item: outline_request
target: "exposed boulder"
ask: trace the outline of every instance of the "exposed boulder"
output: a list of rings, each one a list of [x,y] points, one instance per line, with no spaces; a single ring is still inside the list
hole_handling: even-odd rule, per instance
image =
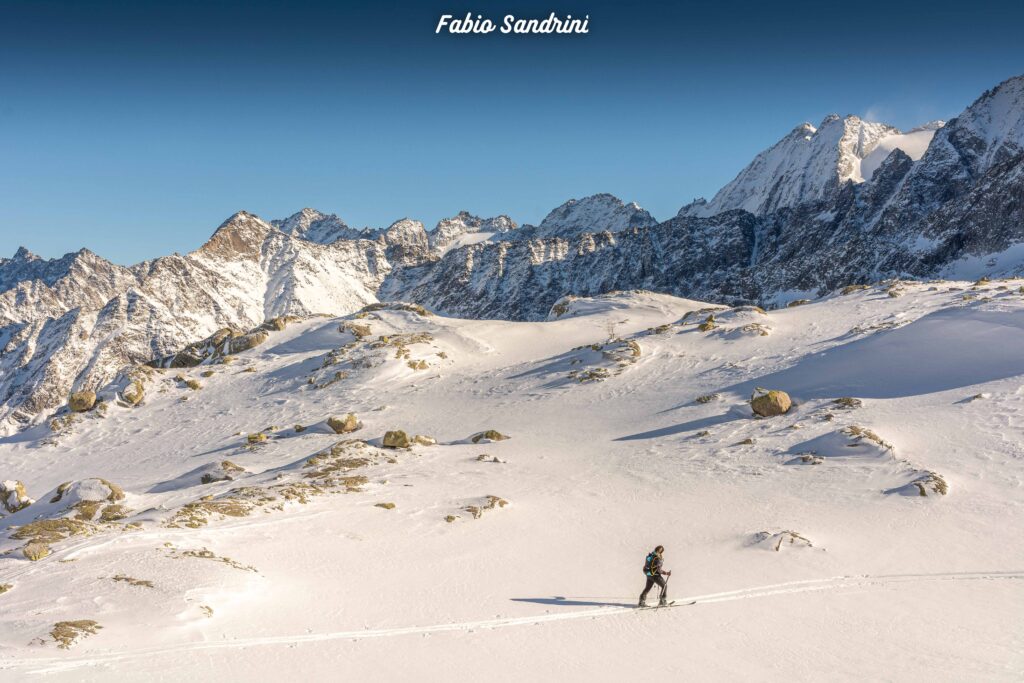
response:
[[[426,435],[420,435],[418,434],[413,437],[413,440],[416,444],[424,446],[432,446],[437,444],[436,438]]]
[[[72,412],[86,412],[92,409],[96,403],[96,395],[94,391],[90,390],[82,390],[84,391],[73,392],[70,396],[68,402],[68,406]]]
[[[21,481],[13,480],[0,481],[0,504],[7,513],[15,513],[36,502],[28,496],[24,485]]]
[[[357,416],[351,412],[342,417],[337,417],[333,416],[327,419],[327,424],[335,433],[342,434],[354,432],[362,427],[362,423],[358,421]]]
[[[714,314],[709,314],[705,321],[698,326],[698,330],[705,332],[711,331],[717,327]]]
[[[792,401],[786,392],[779,390],[766,390],[757,388],[751,398],[750,404],[754,413],[763,417],[769,417],[781,415],[787,413],[790,409],[792,405]]]
[[[247,472],[244,468],[235,464],[230,461],[225,460],[218,463],[211,463],[204,468],[200,477],[201,484],[208,484],[220,481],[230,481],[235,479],[239,475]]]
[[[837,408],[850,409],[858,408],[862,406],[863,402],[861,399],[853,397],[842,397],[833,400],[832,402]]]
[[[410,441],[408,435],[402,430],[387,431],[383,438],[383,446],[390,448],[410,448]]]
[[[247,334],[233,338],[228,341],[225,349],[227,354],[236,354],[253,348],[265,342],[269,337],[269,333],[264,330],[258,330]]]
[[[885,494],[895,494],[899,495],[925,497],[938,495],[945,496],[948,492],[948,484],[941,475],[933,471],[916,471],[914,479],[901,486],[886,490]]]
[[[46,557],[52,553],[51,549],[49,545],[42,541],[31,541],[22,548],[22,553],[25,558],[31,561],[37,561]]]
[[[282,331],[286,329],[287,325],[300,319],[296,316],[279,316],[266,320],[260,327],[260,329],[271,331]]]
[[[144,384],[139,380],[133,380],[122,390],[121,397],[125,402],[133,406],[138,404],[143,400],[145,393]]]
[[[474,434],[470,439],[473,444],[483,443],[487,443],[506,440],[512,437],[504,435],[497,431],[492,429]]]

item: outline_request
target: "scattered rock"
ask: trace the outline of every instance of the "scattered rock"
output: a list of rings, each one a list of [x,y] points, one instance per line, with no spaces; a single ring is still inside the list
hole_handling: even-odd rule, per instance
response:
[[[285,330],[288,324],[300,320],[300,318],[296,316],[279,316],[266,320],[260,327],[260,329],[271,331],[281,331]]]
[[[413,312],[423,317],[427,317],[435,315],[430,311],[421,305],[402,302],[378,302],[364,306],[359,313],[368,313],[381,310],[385,310],[406,311]]]
[[[21,481],[13,480],[0,481],[0,503],[4,509],[9,513],[18,512],[36,501],[28,496],[24,485]]]
[[[294,427],[294,431],[297,433],[301,433],[308,429],[304,426],[300,424],[296,424]]]
[[[787,465],[820,465],[824,460],[822,457],[815,454],[802,454],[786,462]]]
[[[884,491],[887,494],[896,494],[906,496],[912,496],[927,497],[931,495],[946,495],[948,492],[948,485],[943,477],[934,471],[919,471],[914,479],[908,483],[898,487]]]
[[[717,327],[715,320],[714,314],[709,314],[705,321],[698,326],[698,330],[706,332],[711,331]]]
[[[133,380],[122,390],[121,395],[122,400],[132,406],[137,405],[143,400],[145,393],[144,385],[142,381],[138,380]]]
[[[761,531],[754,535],[752,541],[752,545],[757,545],[778,552],[784,547],[804,547],[809,548],[814,547],[810,540],[796,532],[785,530],[777,532]]]
[[[209,378],[215,374],[213,370],[206,370],[201,373],[201,376],[205,378]]]
[[[694,400],[700,404],[705,404],[710,403],[716,401],[720,399],[720,394],[716,393],[707,394],[705,395],[699,396]]]
[[[407,434],[401,430],[393,430],[385,433],[382,444],[386,447],[391,448],[410,448],[410,441]]]
[[[90,390],[82,390],[84,391],[74,392],[70,395],[68,402],[68,406],[71,411],[79,413],[86,412],[92,409],[96,403],[96,393]]]
[[[201,383],[195,379],[187,379],[185,382],[186,387],[193,391],[200,390],[202,387]]]
[[[352,413],[348,413],[343,417],[331,417],[327,419],[327,424],[335,433],[342,434],[354,432],[363,426],[358,420],[356,415]]]
[[[201,475],[200,482],[203,484],[208,484],[220,481],[229,481],[234,480],[237,476],[247,472],[244,468],[226,460],[219,463],[211,463],[205,472]]]
[[[449,514],[444,518],[447,523],[452,523],[458,519],[456,516],[452,515]]]
[[[136,579],[119,573],[111,578],[111,581],[127,583],[132,586],[137,587],[154,588],[154,585],[151,581],[147,580]]]
[[[340,324],[339,331],[343,333],[350,333],[358,340],[371,336],[372,332],[370,325],[347,321]]]
[[[426,435],[415,435],[412,440],[417,444],[424,446],[432,446],[437,444],[436,438]]]
[[[845,287],[841,290],[841,294],[845,296],[852,293],[869,289],[869,286],[864,284],[857,284],[853,285],[849,285]]]
[[[49,545],[42,541],[34,540],[25,545],[22,549],[23,556],[32,561],[36,561],[42,559],[51,554],[51,549]]]
[[[893,450],[893,446],[885,441],[874,432],[869,429],[855,425],[851,425],[840,430],[842,434],[852,437],[853,441],[846,446],[853,447],[859,446],[861,442],[866,441],[883,450],[888,451]]]
[[[269,333],[264,330],[260,330],[247,334],[232,338],[228,341],[225,350],[227,354],[236,354],[256,347],[265,342],[269,337]]]
[[[393,509],[397,506],[392,502],[380,502],[382,503],[377,503],[373,506],[389,510]]]
[[[769,417],[781,415],[787,413],[790,409],[792,405],[791,399],[786,392],[779,390],[766,390],[757,388],[751,398],[750,404],[754,413],[763,417]]]
[[[735,444],[736,446],[749,445],[756,445],[756,439],[752,437],[749,437]]]
[[[474,434],[470,439],[472,443],[477,444],[482,442],[487,443],[506,440],[512,437],[504,435],[497,431],[492,429],[490,429],[485,431]]]
[[[248,444],[253,445],[266,442],[268,440],[268,436],[261,432],[248,434],[247,439]]]
[[[861,399],[852,397],[842,397],[833,400],[832,403],[837,407],[843,409],[853,409],[861,407],[863,403]]]
[[[470,513],[474,519],[479,519],[486,510],[490,510],[496,507],[501,508],[508,505],[508,501],[497,496],[492,495],[488,495],[480,505],[469,505],[462,509]]]
[[[807,299],[798,299],[788,303],[786,307],[790,308],[805,305],[811,303],[811,300]]]

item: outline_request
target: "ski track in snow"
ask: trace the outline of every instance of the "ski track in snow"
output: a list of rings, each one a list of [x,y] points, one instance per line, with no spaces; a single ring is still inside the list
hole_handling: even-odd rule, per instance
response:
[[[23,659],[0,664],[0,670],[24,669],[28,674],[42,674],[62,672],[84,667],[167,654],[232,648],[236,649],[272,645],[292,645],[301,643],[375,638],[460,631],[469,632],[517,626],[536,625],[545,622],[640,613],[633,607],[610,606],[561,613],[444,624],[283,636],[270,636],[218,641],[195,642],[145,648],[73,659],[48,658],[31,660]],[[695,608],[703,605],[747,599],[846,588],[920,581],[1024,579],[1024,571],[993,571],[921,574],[858,575],[795,581],[702,595],[677,598],[679,602],[697,601],[695,605],[678,604]]]

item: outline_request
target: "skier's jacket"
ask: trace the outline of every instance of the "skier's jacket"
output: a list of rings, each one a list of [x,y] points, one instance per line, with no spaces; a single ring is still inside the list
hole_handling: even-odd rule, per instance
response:
[[[644,568],[644,574],[648,576],[656,576],[660,574],[662,563],[662,557],[655,552],[651,552],[645,559]]]

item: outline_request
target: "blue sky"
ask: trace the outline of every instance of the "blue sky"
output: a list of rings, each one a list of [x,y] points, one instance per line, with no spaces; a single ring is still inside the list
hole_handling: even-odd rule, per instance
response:
[[[519,222],[536,222],[565,199],[606,191],[639,203],[663,220],[696,196],[711,196],[756,154],[805,120],[817,123],[830,112],[868,115],[906,129],[931,119],[953,117],[986,89],[1024,70],[1024,3],[742,2],[693,3],[584,1],[370,2],[69,2],[0,0],[0,255],[9,256],[21,244],[44,256],[56,256],[83,246],[122,264],[198,247],[227,216],[242,208],[273,219],[307,206],[338,214],[352,226],[383,226],[406,215],[432,224],[463,209],[482,215],[507,213]],[[435,36],[438,16],[470,11],[492,17],[589,14],[591,34],[584,36]]]

